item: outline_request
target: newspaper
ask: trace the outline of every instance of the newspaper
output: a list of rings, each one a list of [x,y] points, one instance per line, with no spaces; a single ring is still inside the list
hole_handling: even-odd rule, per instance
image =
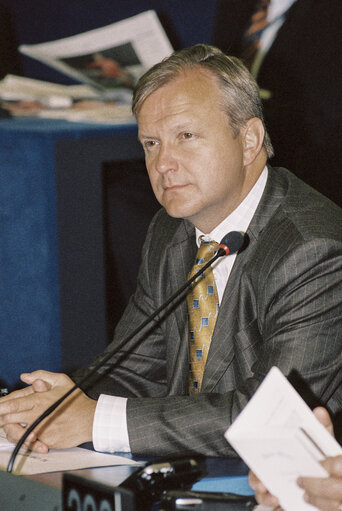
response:
[[[52,103],[51,98],[67,98],[62,104],[64,106],[70,104],[71,100],[81,100],[85,98],[92,99],[98,98],[98,94],[93,87],[85,84],[69,85],[63,85],[11,74],[7,74],[0,82],[0,98],[4,101],[33,101],[38,98],[48,102],[49,98]]]
[[[139,77],[149,68],[172,53],[173,49],[154,10],[149,10],[142,13],[107,26],[55,41],[32,45],[21,45],[18,50],[23,54],[48,65],[79,82],[89,84],[98,90],[100,94],[116,99],[121,97],[123,101],[129,102],[131,98],[131,92]]]
[[[76,122],[92,122],[106,124],[135,124],[135,119],[131,110],[131,105],[99,97],[98,93],[90,86],[85,84],[73,85],[62,85],[14,75],[7,75],[0,83],[0,97],[3,107],[14,117],[29,117],[49,119],[61,119]]]
[[[242,458],[264,484],[270,492],[278,497],[281,507],[286,511],[310,511],[316,509],[303,500],[303,491],[296,483],[298,476],[319,477],[325,477],[329,475],[320,463],[326,456],[342,455],[342,448],[337,442],[319,422],[304,401],[277,367],[273,367],[249,402],[226,432],[225,437]]]

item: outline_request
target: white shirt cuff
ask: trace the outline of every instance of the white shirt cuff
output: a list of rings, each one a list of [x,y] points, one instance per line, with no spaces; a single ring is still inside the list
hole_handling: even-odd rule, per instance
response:
[[[93,425],[93,443],[95,451],[106,452],[130,452],[129,438],[128,434],[126,412],[126,407],[127,399],[125,398],[102,394],[99,398],[96,407]]]

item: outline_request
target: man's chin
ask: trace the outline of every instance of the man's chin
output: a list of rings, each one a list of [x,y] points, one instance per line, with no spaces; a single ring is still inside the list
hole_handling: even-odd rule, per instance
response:
[[[169,215],[170,216],[174,218],[178,218],[189,219],[193,216],[193,212],[183,207],[168,206],[164,206],[164,207]]]

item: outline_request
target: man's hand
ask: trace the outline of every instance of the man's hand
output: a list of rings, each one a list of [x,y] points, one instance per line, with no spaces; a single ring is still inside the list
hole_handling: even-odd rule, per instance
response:
[[[273,508],[277,508],[279,505],[279,500],[275,496],[268,492],[267,488],[264,485],[256,476],[253,472],[249,472],[248,480],[251,487],[255,492],[255,497],[258,503],[264,506]]]
[[[327,458],[321,463],[330,475],[328,478],[307,478],[301,477],[298,481],[298,485],[305,490],[305,500],[323,511],[340,510],[342,501],[342,455],[330,458]],[[314,410],[315,415],[331,434],[333,434],[333,428],[329,414],[325,409],[320,407]]]
[[[73,381],[67,375],[40,370],[32,373],[21,374],[21,380],[31,386],[12,393],[0,399],[0,426],[3,426],[9,441],[16,443],[24,433],[27,425],[29,425],[74,385]],[[73,447],[85,442],[92,440],[92,424],[97,402],[89,398],[78,388],[48,417],[30,434],[25,444],[28,448],[41,453],[47,452],[49,448],[66,448]]]
[[[300,477],[298,480],[298,485],[305,490],[304,496],[305,500],[323,511],[340,510],[342,501],[342,456],[336,456],[333,458],[327,458],[321,462],[323,466],[330,475],[331,476],[325,478],[311,477]],[[330,433],[334,434],[331,419],[326,409],[321,407],[315,409],[314,412],[317,418]]]
[[[324,511],[340,510],[339,505],[333,504],[333,507],[319,507],[318,503],[317,491],[323,491],[323,487],[317,487],[318,482],[325,482],[325,486],[329,486],[329,480],[332,484],[332,478],[327,479],[307,478],[300,478],[298,484],[308,492],[311,492],[304,496],[308,502],[312,503]],[[267,488],[263,484],[255,475],[252,471],[249,474],[249,484],[254,489],[256,500],[264,506],[275,507],[279,506],[279,502],[277,498],[268,492]],[[333,426],[329,414],[325,408],[321,407],[318,407],[312,411],[323,426],[333,435]],[[339,477],[341,477],[340,482],[335,483],[339,485],[340,491],[339,504],[342,502],[342,456],[336,458],[329,458],[322,463],[329,473],[334,474],[327,468],[326,463],[332,470],[336,470],[339,463],[341,471]],[[315,490],[316,493],[310,493]],[[336,461],[341,458],[340,462]],[[315,501],[310,499],[316,499]],[[332,467],[334,464],[334,469]]]
[[[15,391],[0,400],[0,415],[2,410],[7,410],[7,407],[3,407],[3,404],[7,401],[20,398],[25,398],[25,396],[29,396],[35,392],[41,392],[49,390],[49,385],[42,380],[35,380],[31,386]],[[19,440],[25,432],[27,425],[25,424],[10,424],[6,425],[1,415],[0,416],[0,426],[3,426],[9,441],[15,443],[17,442],[16,438]],[[38,440],[36,434],[33,430],[25,441],[24,446],[37,452],[44,453],[48,453],[48,446]]]
[[[298,485],[306,491],[304,497],[307,502],[315,506],[322,511],[327,511],[340,510],[342,501],[342,455],[331,458],[326,458],[322,463],[323,467],[327,470],[330,476],[326,478],[299,478]]]

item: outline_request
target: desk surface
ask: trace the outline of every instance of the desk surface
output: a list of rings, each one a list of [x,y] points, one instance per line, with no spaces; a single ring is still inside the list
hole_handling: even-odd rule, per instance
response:
[[[195,483],[193,489],[200,491],[227,492],[239,493],[245,495],[253,495],[254,493],[248,483],[248,468],[242,460],[230,458],[207,458],[206,463],[207,476]],[[125,466],[103,467],[90,469],[86,469],[73,471],[74,474],[100,482],[113,485],[119,485],[130,475],[136,470],[135,466]],[[25,477],[61,489],[63,473],[48,473]]]
[[[0,508],[9,511],[59,511],[61,506],[62,473],[53,473],[30,476],[16,476],[4,472],[0,472],[0,494]],[[207,476],[192,487],[198,491],[210,491],[233,492],[248,495],[253,494],[247,480],[247,467],[241,460],[233,459],[209,458],[207,462]],[[95,481],[113,487],[120,485],[135,469],[130,466],[116,466],[111,467],[80,470],[71,472],[88,480]],[[212,486],[215,481],[215,487]]]

